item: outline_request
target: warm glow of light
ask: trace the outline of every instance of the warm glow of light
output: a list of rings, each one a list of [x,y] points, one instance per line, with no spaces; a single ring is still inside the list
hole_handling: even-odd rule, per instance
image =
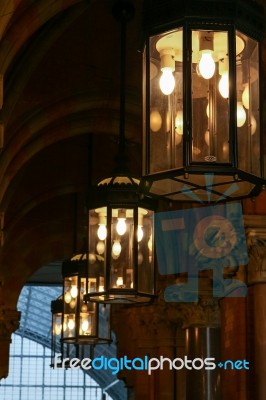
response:
[[[257,127],[257,123],[255,117],[254,118],[253,114],[251,114],[250,119],[251,130],[251,134],[254,135],[256,131]]]
[[[102,255],[104,253],[105,249],[105,245],[103,241],[99,241],[96,246],[96,249],[99,255]]]
[[[68,325],[69,330],[73,330],[75,326],[75,324],[74,319],[70,319],[69,318]]]
[[[181,142],[183,133],[183,112],[184,111],[181,110],[177,111],[175,119],[175,131],[177,135],[176,136],[176,144],[179,144]]]
[[[151,233],[148,243],[148,247],[150,251],[151,252],[152,252],[153,240],[152,235]]]
[[[121,236],[125,234],[127,228],[126,225],[126,219],[124,218],[118,218],[118,223],[117,221],[116,229],[117,233]]]
[[[72,298],[70,292],[69,291],[65,293],[64,299],[67,304],[69,304],[71,302]]]
[[[238,101],[237,104],[237,127],[241,127],[245,124],[246,120],[246,114],[245,110],[241,101]]]
[[[97,231],[97,235],[99,239],[99,240],[104,241],[106,238],[107,234],[107,230],[105,225],[101,224],[100,224],[98,229]]]
[[[201,75],[204,79],[209,79],[214,75],[215,69],[215,63],[212,56],[212,51],[208,50],[204,50],[203,49],[202,54],[199,64],[199,71]]]
[[[174,78],[172,69],[167,67],[162,69],[162,74],[159,82],[160,88],[163,94],[168,95],[170,95],[173,91],[175,87],[175,78]]]
[[[249,86],[247,82],[244,86],[244,90],[242,94],[242,100],[243,106],[247,109],[249,109]]]
[[[120,255],[121,251],[121,245],[119,241],[117,240],[115,240],[112,247],[112,252],[114,256],[118,257]]]
[[[209,130],[206,130],[204,136],[205,143],[206,143],[208,147],[210,144],[210,134]]]
[[[87,332],[89,328],[89,321],[86,319],[82,321],[81,325],[81,329],[83,332]]]
[[[218,85],[219,89],[219,91],[222,97],[226,99],[229,97],[229,83],[228,70],[226,73],[225,71],[222,75]]]
[[[74,286],[71,286],[70,293],[72,297],[73,298],[75,299],[76,298],[78,294],[78,290],[76,285],[72,285]]]
[[[143,234],[143,229],[141,225],[138,225],[137,238],[138,242],[140,242],[143,238],[144,232]]]
[[[61,334],[61,330],[62,328],[61,324],[56,324],[55,327],[55,333],[56,335],[60,335]]]
[[[119,287],[123,286],[123,277],[118,277],[116,283],[117,286]]]
[[[162,119],[161,115],[158,110],[152,110],[150,114],[150,128],[153,132],[157,132],[161,129],[162,123]]]

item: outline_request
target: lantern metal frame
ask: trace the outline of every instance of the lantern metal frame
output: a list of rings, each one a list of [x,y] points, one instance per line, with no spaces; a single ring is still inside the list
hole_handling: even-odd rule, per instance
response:
[[[254,40],[258,45],[258,79],[261,74],[261,42],[265,35],[265,20],[263,7],[253,1],[241,0],[188,0],[177,3],[170,0],[150,0],[144,3],[143,27],[145,39],[143,54],[144,58],[144,114],[143,164],[144,168],[140,186],[141,191],[151,196],[172,201],[196,201],[204,203],[233,200],[237,200],[258,195],[265,187],[266,182],[263,176],[263,151],[261,111],[261,84],[259,84],[258,102],[259,106],[257,123],[258,137],[255,145],[251,133],[249,141],[252,153],[253,164],[257,163],[255,168],[249,166],[244,170],[239,158],[246,145],[241,145],[241,138],[238,130],[237,111],[237,55],[241,63],[240,56],[236,54],[236,32]],[[201,159],[193,156],[193,141],[195,137],[195,119],[193,124],[193,73],[192,60],[193,32],[197,33],[204,32],[205,36],[213,32],[225,32],[228,38],[229,78],[229,90],[227,114],[228,132],[228,142],[229,149],[225,161],[211,154]],[[167,49],[160,48],[159,40],[166,42],[164,37],[173,35],[178,29],[182,30],[181,45],[181,57],[182,69],[181,73],[182,85],[180,91],[182,111],[182,140],[179,136],[182,148],[179,152],[174,163],[153,168],[151,150],[153,143],[157,143],[154,138],[158,133],[151,132],[151,114],[153,97],[151,80],[158,72],[152,58],[155,46],[161,60],[161,69],[166,63],[168,68],[174,70],[177,50],[170,40]],[[177,146],[171,138],[169,155],[157,144],[158,158],[170,158]],[[172,137],[176,134],[177,124],[172,118],[169,124]],[[168,105],[172,100],[172,94],[168,94]],[[163,134],[167,136],[168,132],[166,128]],[[212,38],[208,37],[206,42],[210,42]],[[214,135],[218,135],[214,128]],[[252,173],[252,168],[257,171]],[[224,135],[221,130],[220,136]]]
[[[93,254],[95,251],[96,243],[100,241],[96,236],[96,232],[100,221],[99,210],[105,209],[105,214],[106,230],[107,236],[101,242],[104,247],[104,263],[102,271],[100,273],[104,280],[99,291],[88,292],[85,296],[85,300],[111,304],[115,303],[128,304],[145,303],[149,302],[154,298],[155,292],[155,273],[153,251],[154,246],[153,242],[154,238],[153,231],[153,213],[157,203],[152,199],[145,196],[141,196],[139,192],[139,180],[128,176],[118,175],[104,180],[90,190],[89,205],[90,210],[89,215],[90,224],[89,239],[89,252]],[[118,215],[118,210],[122,209],[125,211],[125,218],[129,209],[131,216],[131,228],[128,225],[128,217],[126,220],[128,239],[124,241],[126,264],[125,266],[123,259],[123,245],[116,261],[114,261],[114,254],[112,254],[114,241],[114,220]],[[138,235],[139,219],[145,219],[143,229],[146,235],[140,243]],[[118,281],[119,275],[121,281],[119,285]],[[131,252],[128,257],[127,251]],[[131,230],[131,237],[129,234],[129,230]],[[112,218],[115,212],[116,217]],[[143,253],[140,253],[140,246]]]

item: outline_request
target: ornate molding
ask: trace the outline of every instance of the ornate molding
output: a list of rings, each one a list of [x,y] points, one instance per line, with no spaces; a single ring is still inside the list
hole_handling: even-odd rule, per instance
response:
[[[261,283],[266,283],[266,216],[262,215],[244,215],[244,221],[246,232],[246,236],[248,251],[249,258],[248,271],[248,284]]]
[[[19,328],[19,324],[20,318],[21,313],[19,311],[15,310],[6,309],[5,307],[1,306],[0,307],[0,341],[11,341],[11,334]]]

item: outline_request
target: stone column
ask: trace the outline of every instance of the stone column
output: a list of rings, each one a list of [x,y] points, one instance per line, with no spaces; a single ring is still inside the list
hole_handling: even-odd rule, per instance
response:
[[[9,352],[11,340],[11,335],[14,331],[18,329],[19,325],[20,313],[15,310],[6,309],[3,305],[0,305],[0,379],[8,377],[9,361]]]
[[[206,370],[203,364],[203,360],[207,358],[212,358],[215,363],[219,362],[220,358],[220,311],[217,299],[211,298],[200,299],[199,304],[188,304],[183,306],[185,337],[185,353],[189,361],[193,362],[188,364],[189,368],[193,365],[194,369],[186,369],[186,399],[209,400],[220,400],[220,370],[216,368],[212,370]]]
[[[249,386],[253,388],[253,394],[249,396],[254,400],[262,400],[266,399],[266,337],[266,216],[256,215],[247,215],[245,220],[247,243],[249,253],[248,276],[249,293],[248,294],[249,349],[249,354],[252,370],[251,370]]]

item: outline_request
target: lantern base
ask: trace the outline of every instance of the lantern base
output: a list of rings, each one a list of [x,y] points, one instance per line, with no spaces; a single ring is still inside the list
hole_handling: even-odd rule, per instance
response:
[[[244,198],[257,196],[261,191],[265,189],[266,184],[266,180],[255,176],[251,174],[238,169],[226,166],[204,166],[192,166],[185,168],[176,169],[144,176],[141,181],[140,187],[143,192],[152,197],[166,199],[171,201],[194,202],[199,202],[203,204],[215,203],[223,201],[228,201],[239,200]]]
[[[106,304],[127,304],[129,305],[150,303],[154,299],[155,295],[131,291],[121,291],[113,290],[115,291],[92,293],[84,296],[84,300],[87,301]]]

